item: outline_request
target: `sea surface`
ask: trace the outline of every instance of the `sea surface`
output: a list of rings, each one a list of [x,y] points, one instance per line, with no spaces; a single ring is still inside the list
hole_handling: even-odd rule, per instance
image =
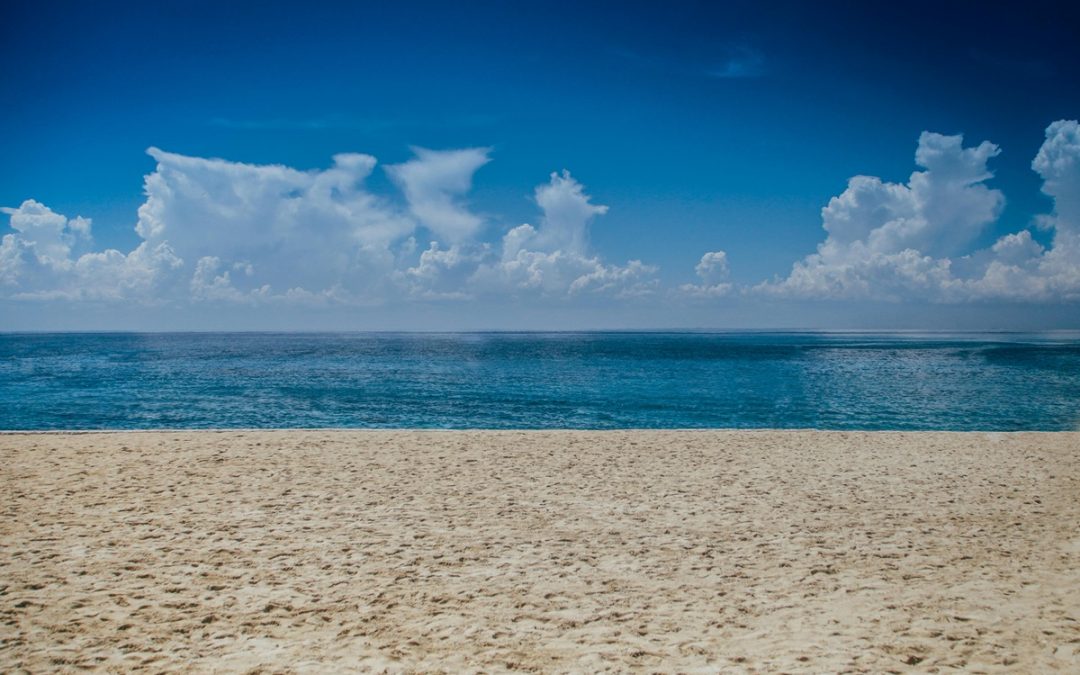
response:
[[[690,333],[613,333],[325,334],[220,333],[216,334],[0,334],[0,429],[321,428],[781,428],[945,430],[1073,430],[1080,427],[1080,335],[1073,333],[1022,334]]]

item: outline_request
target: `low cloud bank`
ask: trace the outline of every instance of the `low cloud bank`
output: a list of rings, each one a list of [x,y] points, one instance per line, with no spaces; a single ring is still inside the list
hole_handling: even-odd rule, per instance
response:
[[[623,297],[652,292],[655,268],[634,260],[622,265],[604,263],[588,246],[588,226],[608,208],[593,204],[581,184],[565,171],[535,189],[540,216],[537,226],[524,224],[507,230],[498,242],[484,242],[477,238],[486,220],[470,210],[466,198],[475,172],[490,160],[488,148],[447,151],[415,150],[415,158],[386,169],[404,196],[404,206],[366,190],[364,183],[376,166],[376,158],[361,154],[337,154],[330,169],[305,172],[281,165],[255,165],[180,155],[150,148],[157,169],[145,178],[146,201],[139,209],[135,229],[142,241],[133,251],[93,250],[90,219],[68,218],[31,199],[16,208],[6,208],[14,233],[5,235],[0,246],[0,294],[17,300],[51,299],[169,303],[231,302],[236,303],[370,304],[405,299],[462,299],[493,294],[565,296],[600,294]],[[418,252],[417,236],[430,236],[430,244]]]
[[[145,197],[134,229],[142,241],[130,252],[94,248],[91,219],[61,215],[33,199],[2,211],[10,216],[11,231],[0,240],[0,298],[24,301],[68,300],[154,305],[215,303],[329,305],[368,305],[415,300],[457,302],[483,298],[571,299],[591,296],[619,300],[652,297],[704,302],[726,297],[950,303],[997,301],[1039,303],[1072,302],[1080,299],[1080,124],[1065,120],[1052,123],[1031,166],[1043,180],[1042,191],[1054,200],[1053,212],[977,251],[972,244],[1001,218],[1006,196],[988,185],[999,147],[988,141],[965,147],[963,137],[923,132],[914,153],[917,168],[903,184],[858,175],[821,210],[825,239],[785,275],[749,286],[733,283],[725,251],[707,251],[693,269],[698,281],[662,290],[657,267],[634,259],[619,265],[604,261],[590,246],[590,228],[609,208],[596,203],[568,171],[554,173],[533,192],[539,216],[534,224],[504,226],[473,210],[468,198],[475,174],[491,160],[488,147],[438,151],[415,148],[412,160],[385,168],[399,195],[379,195],[364,187],[378,163],[370,154],[335,154],[329,168],[314,171],[185,156],[149,148],[157,167],[145,179]],[[1049,245],[1039,244],[1030,228],[1049,231]]]

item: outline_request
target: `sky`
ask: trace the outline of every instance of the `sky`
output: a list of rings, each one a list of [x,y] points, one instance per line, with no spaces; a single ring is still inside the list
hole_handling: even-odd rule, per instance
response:
[[[0,330],[472,330],[742,328],[1010,330],[1080,327],[1080,12],[1068,3],[662,2],[192,3],[18,2],[0,5]]]

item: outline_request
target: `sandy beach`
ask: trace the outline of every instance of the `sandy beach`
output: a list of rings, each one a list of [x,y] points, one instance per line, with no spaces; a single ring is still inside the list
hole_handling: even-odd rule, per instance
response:
[[[544,671],[1009,671],[1013,672],[1080,671],[1080,433],[604,432],[299,432],[186,432],[0,435],[0,671],[397,672]]]

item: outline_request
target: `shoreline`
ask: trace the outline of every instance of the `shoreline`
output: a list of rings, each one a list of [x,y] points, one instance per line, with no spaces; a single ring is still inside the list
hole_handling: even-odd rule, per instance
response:
[[[0,542],[0,670],[68,669],[327,672],[594,671],[905,671],[913,668],[1076,672],[1080,660],[1080,433],[766,430],[287,430],[44,431],[0,433],[0,491],[6,494]]]
[[[1029,429],[1018,430],[878,429],[864,429],[748,427],[724,427],[644,428],[638,427],[616,428],[493,428],[355,427],[260,427],[169,428],[145,429],[20,429],[0,430],[0,436],[36,435],[135,434],[159,434],[180,433],[189,434],[268,433],[354,433],[358,434],[383,433],[423,434],[428,433],[500,434],[504,433],[575,434],[665,433],[680,434],[704,433],[709,434],[736,434],[753,433],[786,434],[791,433],[901,435],[909,434],[1006,435],[1039,434],[1080,434],[1080,428],[1067,430],[1051,430]]]

